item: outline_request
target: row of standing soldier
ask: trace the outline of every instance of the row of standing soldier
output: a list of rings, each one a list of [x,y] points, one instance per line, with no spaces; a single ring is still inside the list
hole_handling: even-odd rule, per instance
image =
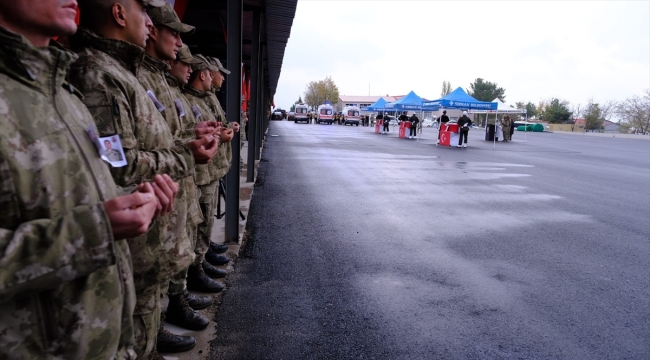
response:
[[[216,95],[228,72],[217,59],[192,54],[182,42],[179,34],[191,34],[194,28],[181,22],[171,6],[163,0],[79,0],[80,26],[75,25],[75,2],[44,0],[34,7],[30,0],[0,2],[0,164],[0,304],[0,358],[148,359],[162,357],[156,352],[181,352],[194,347],[195,338],[171,334],[162,326],[162,296],[170,297],[165,320],[190,330],[205,329],[209,320],[194,311],[211,305],[212,297],[191,295],[187,289],[215,293],[224,287],[212,278],[225,277],[225,271],[212,265],[224,265],[230,260],[221,254],[228,248],[210,242],[219,179],[227,173],[231,163],[230,140],[239,129],[238,123],[227,123]],[[127,165],[116,167],[101,161],[100,137],[120,140]],[[49,39],[66,35],[69,50]]]

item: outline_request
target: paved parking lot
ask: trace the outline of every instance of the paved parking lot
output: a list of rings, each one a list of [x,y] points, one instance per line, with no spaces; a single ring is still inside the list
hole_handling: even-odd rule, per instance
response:
[[[512,143],[484,143],[482,130],[470,131],[469,149],[435,147],[435,129],[426,128],[418,141],[374,134],[372,128],[298,124],[284,121],[271,124],[249,219],[250,238],[233,272],[217,318],[217,337],[213,343],[212,358],[286,359],[329,358],[422,359],[478,358],[647,359],[650,354],[650,169],[650,141],[542,133],[514,134]]]

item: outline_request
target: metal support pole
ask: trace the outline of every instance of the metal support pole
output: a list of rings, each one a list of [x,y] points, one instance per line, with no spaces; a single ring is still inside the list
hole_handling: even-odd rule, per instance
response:
[[[254,135],[256,139],[255,154],[255,159],[260,161],[261,157],[261,148],[263,144],[262,141],[263,139],[261,135],[263,130],[264,117],[266,113],[265,101],[264,86],[264,77],[262,55],[261,47],[260,49],[258,61],[258,72],[259,76],[258,87],[258,107],[259,111],[258,111],[256,119],[257,125]]]
[[[260,14],[259,10],[253,10],[253,36],[252,43],[251,66],[251,102],[249,122],[248,144],[247,169],[247,182],[253,182],[255,178],[255,171],[256,149],[260,146],[257,142],[257,136],[255,136],[257,128],[257,120],[260,109],[259,104],[259,87],[260,78],[259,74],[260,32]]]
[[[241,88],[242,80],[242,24],[243,2],[239,0],[227,0],[227,65],[231,73],[227,82],[226,118],[229,123],[240,123],[242,93]],[[225,234],[225,243],[239,243],[239,229],[240,175],[240,134],[236,134],[231,141],[232,154],[231,168],[226,176],[226,195]]]
[[[262,109],[262,113],[260,117],[260,129],[257,133],[260,138],[259,146],[257,147],[258,155],[258,160],[262,160],[262,146],[264,146],[264,134],[266,131],[268,117],[267,111],[269,107],[269,102],[268,93],[266,90],[266,79],[264,76],[264,70],[260,73],[262,76],[262,105],[260,108]]]

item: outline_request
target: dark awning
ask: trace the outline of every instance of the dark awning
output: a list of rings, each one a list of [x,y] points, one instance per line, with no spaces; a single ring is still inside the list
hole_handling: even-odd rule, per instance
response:
[[[253,26],[252,22],[254,10],[259,10],[261,14],[261,22],[260,29],[262,46],[263,66],[268,73],[267,83],[272,97],[275,93],[282,66],[285,49],[290,35],[297,4],[297,0],[245,0],[243,4],[242,35],[242,59],[248,69],[251,65],[252,39]],[[227,69],[231,65],[226,63],[226,38],[225,31],[227,23],[226,0],[176,0],[175,7],[183,22],[196,27],[196,32],[192,35],[183,38],[193,53],[198,53],[219,58]]]

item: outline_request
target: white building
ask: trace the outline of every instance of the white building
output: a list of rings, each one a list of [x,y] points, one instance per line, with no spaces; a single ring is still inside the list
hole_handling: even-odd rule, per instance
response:
[[[371,105],[377,101],[381,97],[382,97],[388,102],[392,102],[398,99],[398,97],[388,96],[359,96],[340,95],[337,103],[335,107],[336,112],[342,111],[343,107],[350,106],[356,106],[361,109]]]

